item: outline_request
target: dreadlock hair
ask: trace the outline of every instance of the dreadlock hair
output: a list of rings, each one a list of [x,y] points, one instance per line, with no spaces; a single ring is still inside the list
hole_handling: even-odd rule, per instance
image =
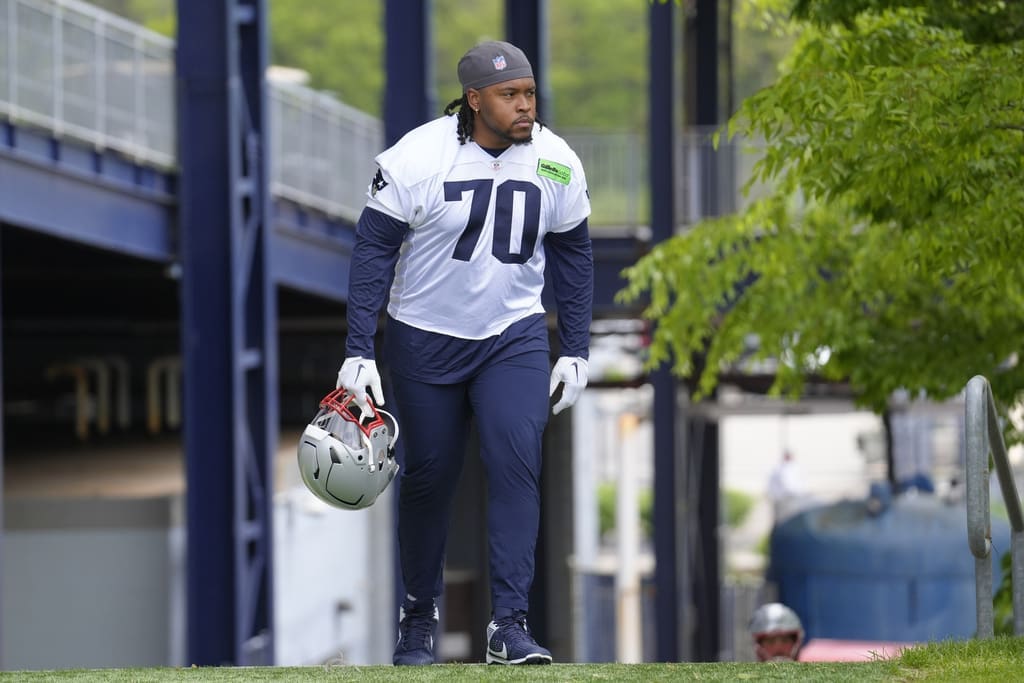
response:
[[[464,93],[461,97],[454,100],[447,105],[444,110],[445,115],[450,116],[457,113],[458,119],[458,125],[457,130],[459,143],[464,145],[468,141],[472,139],[472,133],[474,125],[474,110],[469,106],[467,97]],[[543,128],[544,124],[539,118],[535,118],[535,122]]]
[[[464,144],[471,139],[474,119],[474,112],[468,104],[467,96],[464,94],[459,98],[454,100],[447,105],[444,110],[444,114],[448,116],[455,114],[457,108],[458,122],[457,130],[459,143]]]

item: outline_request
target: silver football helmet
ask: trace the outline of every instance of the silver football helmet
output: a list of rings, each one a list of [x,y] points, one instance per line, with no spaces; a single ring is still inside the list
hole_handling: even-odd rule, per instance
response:
[[[367,397],[372,414],[362,415],[352,396],[343,389],[337,389],[321,399],[319,412],[304,430],[298,446],[298,463],[302,480],[310,491],[323,501],[335,507],[352,510],[369,507],[393,480],[399,468],[395,458],[394,448],[399,432],[398,423],[392,415],[376,408],[371,399]]]
[[[796,660],[800,648],[803,643],[804,633],[801,621],[795,612],[785,604],[775,602],[762,605],[755,610],[750,621],[749,629],[754,641],[755,651],[760,661]]]

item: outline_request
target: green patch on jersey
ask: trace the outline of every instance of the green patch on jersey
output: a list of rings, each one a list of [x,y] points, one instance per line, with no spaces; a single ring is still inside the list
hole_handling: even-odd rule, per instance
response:
[[[571,178],[571,167],[562,164],[544,159],[538,160],[537,175],[551,179],[562,184],[568,185]]]

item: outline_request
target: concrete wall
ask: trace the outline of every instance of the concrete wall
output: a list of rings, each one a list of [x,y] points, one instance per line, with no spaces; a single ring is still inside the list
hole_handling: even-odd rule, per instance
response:
[[[2,665],[9,670],[181,664],[183,654],[184,596],[184,534],[181,522],[182,501],[180,496],[142,499],[95,500],[15,499],[5,504]]]
[[[154,448],[152,444],[117,451],[33,454],[8,460],[5,480],[2,585],[2,669],[9,670],[188,665],[185,649],[186,601],[184,498],[180,453],[176,447]],[[324,663],[377,664],[390,662],[397,612],[393,605],[392,492],[387,490],[372,508],[354,512],[329,508],[307,491],[299,478],[291,434],[283,436],[277,464],[274,506],[275,658],[279,665],[303,665]],[[56,460],[69,466],[53,470],[42,465]]]

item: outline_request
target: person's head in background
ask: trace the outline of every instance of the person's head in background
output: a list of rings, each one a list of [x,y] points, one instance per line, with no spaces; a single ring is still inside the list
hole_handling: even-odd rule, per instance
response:
[[[803,642],[804,633],[800,619],[792,609],[780,603],[768,603],[757,608],[752,617],[749,629],[754,642],[755,652],[760,662],[775,661],[796,661]]]

